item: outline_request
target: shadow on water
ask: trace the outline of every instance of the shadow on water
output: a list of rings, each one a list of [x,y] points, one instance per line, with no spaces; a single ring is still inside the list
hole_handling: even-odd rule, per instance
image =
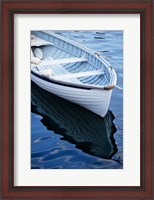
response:
[[[67,101],[54,95],[49,93],[42,89],[32,82],[31,87],[31,95],[32,105],[31,109],[33,113],[43,116],[41,121],[45,127],[46,126],[48,130],[54,131],[54,133],[59,134],[63,136],[62,140],[65,140],[71,143],[75,144],[76,148],[77,148],[91,155],[107,159],[110,159],[117,151],[117,147],[113,136],[116,130],[114,123],[113,124],[114,117],[111,111],[109,111],[104,118],[101,117],[73,103]]]

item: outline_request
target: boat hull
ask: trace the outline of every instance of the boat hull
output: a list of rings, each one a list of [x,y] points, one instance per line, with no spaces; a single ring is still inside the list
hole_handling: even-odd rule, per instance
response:
[[[34,82],[41,88],[51,93],[56,95],[69,101],[77,104],[93,112],[102,117],[104,117],[106,114],[108,110],[109,105],[112,92],[112,89],[110,90],[97,89],[81,88],[77,88],[72,86],[62,85],[53,82],[53,83],[46,80],[42,79],[34,74],[31,74],[31,78],[33,82]]]
[[[50,130],[54,131],[54,134],[59,134],[64,137],[62,139],[74,144],[77,148],[89,154],[107,159],[110,159],[117,151],[117,149],[114,138],[114,133],[116,132],[116,128],[113,122],[114,118],[112,112],[108,111],[104,118],[100,117],[92,112],[90,112],[86,109],[84,109],[76,104],[71,103],[60,98],[53,94],[49,93],[42,89],[32,82],[31,87],[32,112],[42,117],[41,121],[46,128]]]

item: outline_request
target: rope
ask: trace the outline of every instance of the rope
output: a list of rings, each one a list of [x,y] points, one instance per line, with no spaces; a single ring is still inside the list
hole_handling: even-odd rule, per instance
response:
[[[116,61],[112,60],[105,56],[103,54],[101,51],[96,51],[100,53],[102,57],[110,61],[111,62],[115,63],[117,65],[122,65]],[[115,85],[116,88],[122,91],[123,91],[123,88],[119,87],[121,86]],[[119,58],[116,56],[114,56],[114,58]],[[113,58],[113,57],[112,56],[112,58]]]
[[[121,86],[115,85],[116,88],[122,91],[123,91],[123,88],[119,87]]]

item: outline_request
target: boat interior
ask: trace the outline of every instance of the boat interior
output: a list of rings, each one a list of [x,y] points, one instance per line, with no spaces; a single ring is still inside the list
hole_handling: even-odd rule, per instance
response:
[[[73,45],[74,44],[68,44],[63,41],[59,40],[50,40],[50,36],[47,41],[35,35],[32,35],[31,44],[31,70],[43,76],[57,80],[61,80],[73,83],[93,85],[102,86],[110,84],[109,73],[105,73],[107,70],[100,61],[96,57],[98,56],[92,56],[82,49]]]

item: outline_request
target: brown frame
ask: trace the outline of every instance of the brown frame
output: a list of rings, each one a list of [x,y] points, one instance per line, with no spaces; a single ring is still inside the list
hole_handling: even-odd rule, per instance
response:
[[[1,199],[31,199],[35,198],[39,199],[43,199],[47,198],[52,199],[127,199],[140,199],[149,200],[154,198],[153,191],[153,183],[154,179],[152,171],[153,167],[152,150],[152,71],[152,32],[154,36],[152,21],[154,22],[152,14],[154,9],[152,0],[118,0],[120,1],[112,0],[88,0],[84,1],[70,0],[44,0],[46,1],[36,0],[31,1],[29,0],[2,0],[1,5],[2,16],[1,25],[2,29],[1,38],[1,67],[1,106],[2,110],[1,115],[1,156],[2,160],[1,165]],[[14,75],[14,40],[13,42],[14,34],[14,14],[18,13],[22,14],[41,13],[53,13],[60,14],[71,13],[75,14],[82,13],[87,14],[99,13],[112,14],[116,13],[131,14],[138,13],[141,17],[141,68],[140,66],[141,72],[140,76],[141,80],[141,94],[140,98],[141,104],[141,160],[140,166],[141,176],[141,183],[139,187],[135,187],[131,186],[127,187],[122,186],[102,187],[75,187],[71,186],[65,187],[46,187],[14,186],[13,182],[14,180],[14,152],[13,154],[14,145],[14,83],[13,79]]]

